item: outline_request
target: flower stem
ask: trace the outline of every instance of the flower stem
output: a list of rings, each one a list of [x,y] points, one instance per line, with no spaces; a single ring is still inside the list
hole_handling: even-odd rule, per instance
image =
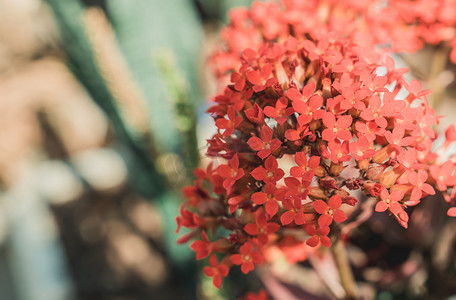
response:
[[[342,240],[339,238],[331,248],[338,267],[342,285],[346,293],[345,299],[358,299],[357,290],[356,284],[354,278],[349,262],[346,249],[344,245]]]

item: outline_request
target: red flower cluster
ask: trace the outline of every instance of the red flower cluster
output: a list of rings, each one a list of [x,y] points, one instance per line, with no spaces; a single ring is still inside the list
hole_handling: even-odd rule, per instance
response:
[[[257,47],[244,50],[237,61],[242,62],[237,71],[231,74],[231,83],[214,100],[215,104],[208,111],[214,118],[218,131],[209,141],[208,156],[218,158],[205,169],[197,169],[194,185],[184,188],[185,202],[177,219],[178,227],[184,226],[192,230],[180,239],[180,243],[202,236],[190,245],[199,260],[210,256],[210,265],[203,270],[217,288],[232,266],[239,265],[243,273],[247,273],[269,258],[268,254],[279,249],[292,261],[304,260],[307,252],[321,245],[330,248],[332,237],[340,223],[347,222],[347,214],[357,201],[369,197],[377,198],[376,211],[390,213],[402,226],[407,227],[408,217],[406,207],[418,204],[423,197],[435,193],[430,184],[436,184],[441,192],[453,187],[452,197],[447,195],[448,202],[454,204],[456,177],[456,159],[437,165],[437,155],[430,150],[437,136],[432,127],[437,121],[434,111],[428,104],[419,82],[415,81],[408,83],[403,79],[404,69],[396,69],[392,59],[356,45],[336,32],[307,35],[283,20],[296,20],[291,9],[283,11],[274,3],[255,3],[251,11],[239,10],[232,15],[232,23],[224,33],[235,43],[243,40],[253,25],[249,43]],[[447,132],[446,149],[456,138],[453,126]],[[306,2],[282,0],[288,5]],[[306,5],[295,7],[299,15]],[[455,207],[448,214],[455,215]],[[259,32],[266,37],[259,39]]]
[[[212,60],[216,74],[221,77],[228,71],[238,70],[242,63],[239,54],[247,48],[258,49],[264,42],[285,41],[290,34],[301,40],[308,35],[313,39],[323,36],[337,35],[344,38],[357,45],[372,49],[379,45],[386,46],[396,52],[414,52],[422,48],[425,43],[435,45],[444,42],[449,43],[453,49],[450,58],[456,64],[456,0],[390,0],[386,1],[376,0],[277,0],[268,2],[254,2],[250,10],[246,8],[238,8],[230,12],[231,23],[221,31],[221,35],[225,46],[212,56]],[[315,47],[316,55],[325,51],[325,43],[313,45],[308,43],[308,47]],[[342,63],[342,67],[347,67],[346,63]]]
[[[453,63],[456,63],[456,1],[452,0],[389,0],[387,5],[381,11],[381,17],[383,28],[388,28],[394,49],[400,51],[414,52],[422,48],[425,43],[435,45],[444,42],[448,42],[453,49],[450,56]]]

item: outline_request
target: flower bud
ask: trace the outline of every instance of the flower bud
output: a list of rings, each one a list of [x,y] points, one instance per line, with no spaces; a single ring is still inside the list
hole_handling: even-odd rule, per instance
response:
[[[343,202],[347,197],[349,197],[349,195],[348,191],[347,191],[343,189],[339,189],[333,194],[340,196]]]
[[[382,174],[379,179],[380,184],[387,188],[391,187],[397,180],[406,170],[405,166],[401,165],[397,166],[399,167],[394,168],[387,172]]]
[[[358,201],[356,198],[349,196],[351,197],[348,197],[344,199],[343,198],[343,203],[347,204],[351,206],[355,206]]]
[[[314,170],[316,176],[318,177],[322,177],[325,176],[326,172],[324,167],[320,165]]]
[[[379,165],[373,166],[375,165],[370,165],[367,171],[367,175],[366,173],[367,178],[374,181],[378,180],[378,179],[385,169],[386,167],[383,165]]]
[[[365,170],[368,169],[369,165],[369,159],[362,159],[364,160],[357,161],[358,168],[361,170]]]
[[[320,179],[319,182],[320,186],[326,189],[339,189],[338,185],[337,187],[337,182],[333,177],[327,176],[325,177]]]
[[[315,186],[311,186],[313,187],[308,187],[308,195],[311,199],[315,200],[316,199],[325,200],[329,198],[326,196],[325,189],[324,191],[321,187]]]
[[[397,191],[395,190],[399,190],[403,191],[405,196],[407,196],[407,194],[411,194],[412,191],[414,186],[410,184],[395,184],[397,185],[393,185],[390,189],[390,192]]]
[[[357,178],[351,178],[347,180],[346,179],[345,185],[351,190],[356,190],[360,188],[362,186],[363,182],[363,181]]]
[[[372,159],[372,161],[379,164],[385,161],[385,160],[389,158],[395,149],[393,145],[389,144],[376,152]]]
[[[285,91],[288,88],[289,78],[286,72],[283,67],[282,63],[279,61],[278,60],[275,64],[275,69],[278,82],[282,87]]]
[[[344,169],[343,162],[340,162],[336,164],[335,163],[331,163],[330,167],[330,171],[334,176],[338,176]]]
[[[323,99],[327,99],[332,97],[331,96],[332,83],[330,78],[324,78],[322,81],[322,86],[323,84],[322,91],[322,95]]]
[[[375,197],[378,196],[383,188],[380,184],[372,182],[373,181],[369,181],[364,183],[363,188],[362,188],[365,194],[370,195]]]

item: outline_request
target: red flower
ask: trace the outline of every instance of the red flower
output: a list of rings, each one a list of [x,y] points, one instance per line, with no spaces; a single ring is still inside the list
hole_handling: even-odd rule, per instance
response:
[[[274,156],[269,156],[265,161],[264,166],[265,164],[265,168],[261,166],[254,169],[251,173],[252,177],[257,180],[259,181],[263,181],[266,183],[274,183],[281,179],[284,175],[285,174],[283,170],[278,167],[278,165],[277,161]]]
[[[264,115],[262,110],[256,102],[253,107],[254,108],[248,109],[246,109],[245,112],[246,117],[253,123],[258,124],[264,124]]]
[[[445,145],[442,147],[446,148],[452,143],[456,141],[456,129],[454,124],[452,124],[446,129],[445,134]]]
[[[318,156],[311,156],[308,162],[306,152],[297,152],[295,155],[295,161],[298,166],[295,166],[290,169],[290,173],[292,176],[300,178],[301,177],[306,173],[310,171],[313,172],[311,177],[313,177],[314,173],[314,169],[315,171],[320,165],[320,157]]]
[[[310,217],[306,217],[306,216],[303,210],[302,200],[301,198],[293,199],[288,198],[284,198],[282,201],[283,207],[288,211],[286,211],[282,214],[280,218],[282,225],[287,225],[293,222],[294,221],[296,225],[302,225],[306,223]]]
[[[317,246],[321,243],[322,245],[326,247],[330,247],[332,245],[331,241],[327,235],[328,235],[330,230],[329,227],[325,227],[315,228],[315,226],[310,225],[305,227],[305,231],[311,236],[306,242],[306,244],[312,247],[316,247]]]
[[[268,235],[274,233],[278,231],[280,227],[280,225],[276,223],[268,223],[266,219],[265,213],[261,213],[257,215],[255,223],[249,223],[244,226],[244,230],[250,235],[255,236],[257,236],[259,241],[263,244],[267,243],[268,239]]]
[[[256,294],[252,292],[249,292],[243,297],[236,300],[268,300],[269,298],[267,293],[265,290],[261,290]]]
[[[404,127],[397,123],[392,132],[388,131],[385,131],[384,136],[391,145],[395,146],[396,149],[400,152],[404,150],[402,147],[412,145],[415,140],[416,139],[410,136],[408,137],[404,137],[405,133],[405,131]]]
[[[408,85],[405,81],[403,84],[407,91],[410,93],[407,99],[410,103],[414,100],[425,96],[431,93],[431,91],[429,90],[423,90],[422,92],[422,86],[420,82],[418,80],[414,79]]]
[[[241,265],[241,271],[245,274],[249,273],[250,271],[254,270],[254,264],[259,264],[263,262],[263,257],[259,251],[255,250],[252,243],[248,242],[241,246],[239,250],[239,254],[235,254],[231,255],[230,260],[233,264],[237,265]]]
[[[375,92],[388,92],[388,89],[384,86],[386,85],[388,80],[387,76],[378,76],[375,74],[370,73],[366,70],[362,70],[364,71],[361,74],[361,78],[366,91],[368,92],[368,96],[370,96]]]
[[[456,185],[456,169],[455,164],[450,161],[446,161],[443,165],[439,166],[435,165],[432,165],[429,170],[432,177],[436,180],[437,186],[440,191],[446,191],[447,187]]]
[[[242,120],[242,118],[236,115],[235,107],[231,106],[230,106],[227,113],[228,119],[222,118],[217,119],[216,122],[216,126],[220,129],[225,129],[223,136],[226,137],[230,136],[234,131],[235,128],[241,124]]]
[[[293,108],[296,112],[300,114],[298,117],[298,122],[301,126],[310,123],[313,119],[317,120],[322,118],[324,114],[324,110],[319,109],[323,103],[323,99],[319,94],[311,96],[307,103],[300,101],[294,101],[292,104]]]
[[[217,172],[221,177],[225,178],[223,182],[223,187],[228,190],[228,189],[232,187],[236,181],[240,179],[244,174],[244,170],[241,168],[239,168],[239,160],[237,155],[236,153],[230,161],[229,161],[228,165],[221,165],[217,168]]]
[[[222,282],[222,278],[227,276],[229,272],[229,269],[224,263],[218,264],[217,259],[215,255],[211,255],[209,262],[211,266],[204,266],[203,271],[207,277],[213,277],[213,283],[214,287],[219,288],[220,288]]]
[[[288,116],[289,116],[293,113],[293,109],[290,107],[288,107],[288,101],[286,98],[282,97],[276,101],[275,107],[269,106],[264,107],[263,111],[266,116],[273,118],[277,121],[278,124],[282,124],[286,122]]]
[[[312,180],[313,174],[306,173],[305,176],[301,177],[301,181],[293,177],[285,177],[284,181],[288,189],[285,195],[286,198],[290,198],[302,200],[305,200],[308,194],[308,190],[307,189],[309,186]]]
[[[422,197],[422,191],[423,191],[429,195],[433,195],[436,193],[435,192],[431,185],[425,183],[428,177],[428,176],[427,172],[421,169],[416,173],[417,172],[409,172],[407,176],[408,180],[410,184],[414,185],[411,196],[410,200],[414,202],[419,201]]]
[[[326,227],[331,224],[333,220],[337,223],[344,222],[347,218],[344,212],[339,209],[342,203],[341,197],[338,195],[334,195],[329,200],[327,204],[323,200],[318,200],[313,203],[314,210],[321,215],[318,219],[318,223],[320,227]]]
[[[372,157],[375,153],[375,150],[371,148],[369,140],[364,136],[362,136],[356,141],[352,142],[349,146],[350,152],[356,160],[361,160]]]
[[[280,140],[276,138],[272,140],[273,132],[268,126],[264,125],[261,130],[260,136],[261,138],[255,136],[250,138],[247,143],[253,150],[258,151],[257,154],[263,160],[280,147],[281,143],[282,144]]]
[[[205,232],[203,231],[201,235],[202,236],[202,240],[198,240],[193,242],[190,246],[191,249],[196,252],[196,259],[198,260],[203,259],[207,257],[211,254],[212,250],[212,246]]]
[[[376,139],[376,135],[383,135],[385,131],[384,129],[379,128],[377,124],[374,122],[365,122],[357,121],[355,124],[355,128],[357,132],[358,137],[364,136],[369,140],[367,141],[372,142]]]
[[[390,194],[387,189],[384,188],[381,192],[380,195],[382,201],[380,201],[376,204],[375,211],[379,212],[383,212],[388,209],[394,214],[398,214],[402,212],[402,207],[400,203],[399,202],[404,196],[404,191],[400,190],[396,190],[394,191]]]
[[[345,141],[341,144],[340,140],[336,140],[328,143],[328,149],[331,151],[329,157],[334,164],[341,162],[348,161],[352,158],[349,154],[349,142]]]
[[[315,90],[316,86],[314,82],[311,82],[302,88],[302,92],[301,92],[296,88],[291,88],[287,90],[286,95],[290,100],[297,102],[305,103],[313,94]]]
[[[323,140],[329,141],[333,141],[336,137],[343,140],[351,140],[352,137],[350,132],[347,128],[351,125],[352,121],[352,117],[349,115],[343,115],[337,118],[337,122],[333,113],[328,112],[323,115],[323,122],[326,127],[323,131],[322,136]]]
[[[456,217],[456,207],[453,207],[449,209],[447,213],[447,215],[452,217]]]
[[[252,194],[251,198],[253,202],[257,205],[261,205],[265,204],[265,209],[269,216],[271,217],[275,215],[279,209],[278,200],[282,200],[284,195],[285,189],[277,189],[274,184],[267,183],[264,188],[264,192],[257,192]]]
[[[335,81],[332,86],[335,88],[342,94],[343,98],[339,106],[344,110],[348,110],[354,108],[361,111],[365,109],[366,107],[365,103],[362,100],[366,98],[368,95],[365,90],[359,89],[361,85],[359,81],[354,83],[352,78],[349,73],[345,73],[341,76],[340,81]]]
[[[313,136],[312,132],[310,132],[310,127],[307,125],[300,125],[298,122],[297,130],[293,129],[288,129],[285,133],[285,138],[291,141],[305,140],[303,139],[307,136],[311,137],[312,136]]]
[[[394,61],[371,47],[381,34],[384,43],[399,40],[402,44],[397,49],[415,49],[422,38],[432,39],[433,24],[422,26],[423,20],[432,21],[427,14],[413,12],[408,14],[386,13],[377,3],[357,2],[279,0],[278,4],[255,2],[251,10],[241,8],[232,14],[232,22],[222,32],[224,43],[216,55],[217,71],[222,83],[231,72],[232,83],[213,99],[215,105],[207,111],[214,116],[218,131],[209,141],[208,156],[230,160],[214,171],[209,167],[207,174],[200,173],[191,188],[186,188],[184,194],[187,199],[178,219],[178,225],[192,230],[179,241],[187,241],[205,232],[215,232],[222,237],[212,243],[204,236],[192,244],[198,259],[216,252],[224,253],[223,267],[237,263],[245,274],[263,260],[263,253],[270,250],[281,251],[290,260],[303,260],[310,252],[308,247],[331,246],[329,225],[344,221],[348,218],[340,208],[343,203],[354,205],[356,195],[345,189],[358,190],[378,198],[375,211],[390,211],[402,226],[407,227],[408,216],[404,209],[406,205],[417,204],[422,196],[434,192],[429,184],[435,181],[451,207],[447,214],[456,215],[454,200],[456,188],[455,156],[441,166],[435,163],[441,150],[432,152],[436,134],[432,127],[438,122],[435,113],[430,107],[418,82],[405,83],[403,69],[395,69]],[[209,273],[220,285],[222,274],[213,255]],[[404,26],[392,26],[405,16],[412,22]],[[455,140],[455,130],[450,129],[445,147]],[[305,243],[297,232],[303,228],[310,236]],[[385,17],[389,17],[387,30],[371,24],[384,24]],[[404,86],[409,91],[405,100],[401,99]],[[291,173],[285,177],[284,165]],[[369,20],[364,19],[363,12],[368,12]],[[371,18],[377,10],[383,13]],[[450,197],[447,191],[448,187],[453,189]],[[392,6],[402,1],[390,1]],[[436,44],[442,41],[435,37]]]
[[[278,81],[276,77],[268,78],[271,76],[273,68],[270,64],[266,64],[266,65],[262,67],[260,72],[258,71],[249,71],[246,75],[249,82],[253,84],[253,85],[252,89],[257,93],[262,91],[268,87],[269,87],[277,83]]]
[[[315,45],[312,41],[308,40],[303,41],[303,45],[305,50],[309,53],[309,58],[312,60],[316,60],[322,57],[329,45],[329,41],[327,37],[325,37],[318,41],[317,45]]]
[[[201,223],[200,217],[195,213],[186,209],[184,209],[182,205],[179,210],[179,214],[176,218],[177,227],[176,229],[176,233],[180,232],[181,227],[183,226],[187,228],[194,228],[198,227]]]
[[[367,121],[370,121],[374,120],[377,125],[382,128],[387,128],[388,123],[385,117],[391,116],[394,112],[394,106],[382,106],[381,100],[379,96],[373,95],[369,101],[369,107],[361,111],[360,117]]]

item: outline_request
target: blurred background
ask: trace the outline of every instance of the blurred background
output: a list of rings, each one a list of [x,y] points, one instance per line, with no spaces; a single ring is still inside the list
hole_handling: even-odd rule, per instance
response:
[[[220,292],[212,288],[211,279],[204,276],[188,245],[178,246],[175,219],[181,199],[181,188],[192,181],[191,170],[196,167],[205,151],[205,141],[214,131],[211,118],[205,115],[209,96],[217,92],[216,84],[207,65],[207,57],[217,43],[219,30],[225,24],[229,7],[251,4],[250,0],[65,0],[0,0],[0,300],[60,300],[233,299],[252,287],[259,287],[259,279],[252,275],[245,280],[234,270]],[[350,252],[360,267],[368,266],[368,272],[355,271],[358,280],[378,283],[379,289],[366,288],[365,293],[380,299],[407,299],[403,286],[412,285],[416,289],[429,284],[430,273],[425,267],[428,258],[438,262],[430,283],[436,290],[445,280],[443,295],[455,293],[455,278],[441,278],[439,266],[454,269],[455,222],[444,220],[444,203],[438,200],[436,205],[424,205],[420,212],[433,210],[433,214],[420,214],[407,235],[398,227],[391,232],[382,222],[395,226],[394,220],[372,221],[371,226],[359,230]],[[311,278],[314,291],[325,287],[314,275],[303,269],[285,269],[278,266],[273,277],[263,275],[263,281],[278,290],[294,285],[305,286],[297,277]],[[455,101],[440,101],[439,110],[452,113]],[[389,235],[385,245],[384,234],[387,230]],[[397,271],[385,273],[391,267]]]
[[[191,170],[198,165],[200,156],[205,150],[204,130],[211,130],[211,120],[204,115],[209,95],[215,93],[210,72],[206,66],[207,54],[212,48],[219,29],[226,19],[226,12],[231,6],[246,5],[250,1],[175,0],[169,1],[147,0],[42,0],[0,0],[0,300],[131,299],[211,299],[211,283],[200,280],[202,275],[188,246],[176,246],[175,219],[181,199],[181,188],[192,181]],[[201,119],[203,131],[197,140],[197,119]]]

